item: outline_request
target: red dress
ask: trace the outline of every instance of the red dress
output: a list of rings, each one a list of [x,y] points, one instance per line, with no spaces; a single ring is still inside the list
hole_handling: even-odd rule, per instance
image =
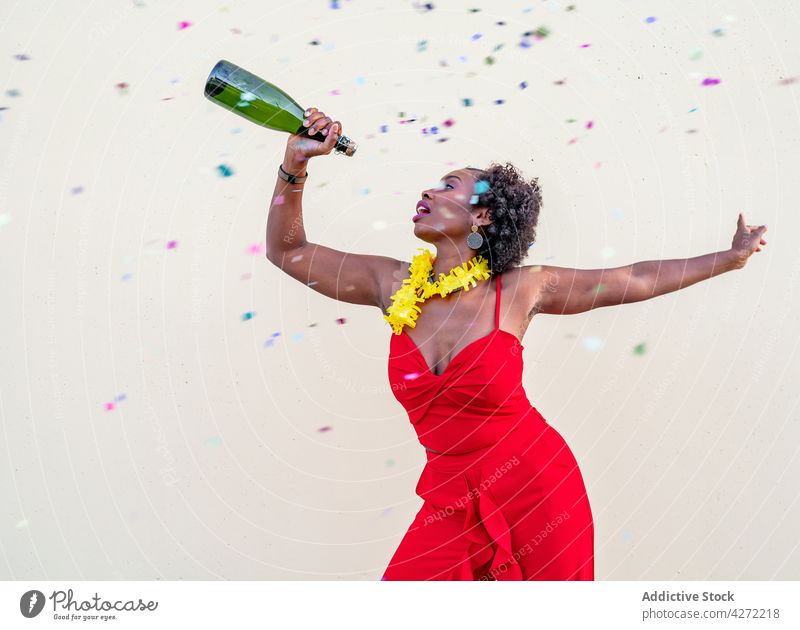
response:
[[[433,374],[413,340],[405,332],[391,335],[388,372],[393,393],[406,410],[422,445],[443,454],[426,451],[427,460],[415,490],[424,501],[390,561],[381,580],[594,580],[594,530],[591,509],[579,466],[564,439],[529,402],[522,386],[522,346],[516,336],[498,328],[501,284],[497,275],[494,331],[462,348],[440,375]]]

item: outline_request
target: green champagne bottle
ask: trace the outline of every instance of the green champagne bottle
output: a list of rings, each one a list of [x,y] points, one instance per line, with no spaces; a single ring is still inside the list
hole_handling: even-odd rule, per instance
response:
[[[254,123],[274,130],[303,135],[323,143],[327,138],[318,131],[312,136],[308,136],[308,129],[303,125],[305,109],[299,106],[292,97],[279,88],[236,65],[225,60],[220,60],[211,71],[205,84],[205,95],[208,99]],[[349,156],[354,154],[358,145],[345,136],[339,135],[334,151]]]

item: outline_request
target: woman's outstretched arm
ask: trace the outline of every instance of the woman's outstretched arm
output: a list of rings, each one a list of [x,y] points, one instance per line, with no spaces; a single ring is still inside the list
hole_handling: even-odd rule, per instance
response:
[[[523,283],[530,291],[531,309],[533,313],[562,314],[576,314],[596,308],[640,301],[678,290],[728,271],[743,268],[752,253],[759,251],[766,242],[762,237],[768,227],[746,225],[740,212],[735,237],[730,249],[685,259],[678,259],[643,261],[622,267],[606,269],[576,269],[539,265],[528,266],[521,268],[530,274]]]

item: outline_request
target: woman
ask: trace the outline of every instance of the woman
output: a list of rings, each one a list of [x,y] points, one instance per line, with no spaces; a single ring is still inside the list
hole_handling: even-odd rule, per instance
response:
[[[405,408],[428,457],[415,491],[424,501],[382,576],[384,580],[594,580],[593,515],[578,464],[564,439],[529,402],[522,386],[522,338],[534,314],[570,314],[652,298],[744,266],[751,254],[760,250],[767,227],[746,225],[741,212],[731,249],[687,259],[646,261],[611,269],[573,269],[543,265],[520,266],[534,237],[542,200],[537,180],[526,182],[512,165],[457,169],[446,174],[437,185],[423,192],[412,220],[415,235],[436,247],[436,256],[423,249],[410,263],[381,256],[351,254],[306,241],[300,204],[308,159],[331,153],[342,126],[312,107],[304,117],[311,136],[319,130],[328,138],[322,143],[297,134],[289,137],[267,223],[267,258],[287,273],[330,298],[379,307],[392,328],[388,372],[394,395]]]

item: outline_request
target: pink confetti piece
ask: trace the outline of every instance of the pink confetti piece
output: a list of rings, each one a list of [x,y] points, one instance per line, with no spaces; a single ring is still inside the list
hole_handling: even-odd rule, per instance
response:
[[[167,249],[173,249],[177,248],[178,241],[173,240],[168,242],[166,246]]]
[[[105,410],[109,411],[114,409],[115,407],[114,403],[112,402],[108,402],[110,403],[105,403]]]
[[[450,127],[454,125],[455,123],[456,122],[452,119],[446,119],[442,124],[446,127]]]
[[[178,23],[178,30],[184,30],[192,25],[193,24],[189,21],[182,21]]]
[[[721,80],[720,79],[710,78],[705,78],[702,83],[703,86],[714,85],[715,85],[719,84]]]
[[[593,128],[593,121],[588,121],[586,125],[586,128],[589,129]]]
[[[586,48],[590,47],[591,44],[587,43],[581,45],[582,48]]]
[[[331,90],[330,95],[336,96],[334,95],[340,95],[340,91],[337,89],[333,89],[335,90]]]
[[[342,325],[346,323],[346,318],[337,318],[336,321],[338,324]]]
[[[323,426],[318,429],[318,432],[326,432],[331,430],[333,428],[330,426]]]
[[[248,252],[251,254],[256,255],[261,254],[264,250],[264,246],[260,243],[256,244],[253,244],[248,247]]]
[[[252,273],[248,272],[243,274],[242,273],[241,278],[242,280],[246,280],[251,279],[252,275]]]

